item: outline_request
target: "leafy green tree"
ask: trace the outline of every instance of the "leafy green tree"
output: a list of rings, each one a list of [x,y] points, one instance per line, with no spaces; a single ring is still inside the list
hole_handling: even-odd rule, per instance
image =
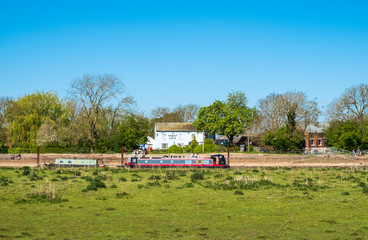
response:
[[[294,132],[290,132],[290,131],[287,127],[283,127],[275,131],[271,131],[266,134],[263,140],[263,144],[267,146],[273,146],[275,149],[280,150],[293,150],[302,149],[304,146],[304,136],[303,131],[297,130]]]
[[[8,110],[9,113],[7,119],[10,123],[9,131],[10,135],[11,143],[17,146],[27,148],[34,148],[37,144],[37,133],[44,121],[54,123],[58,122],[66,116],[67,103],[59,99],[57,95],[51,92],[35,92],[37,93],[30,94],[20,98],[11,105]]]
[[[0,148],[4,148],[5,150],[8,143],[7,123],[7,115],[9,107],[13,104],[13,100],[11,98],[7,97],[0,97]]]
[[[194,136],[192,141],[191,141],[189,145],[190,145],[191,149],[194,149],[199,145],[197,141],[195,136]]]
[[[246,106],[247,100],[243,92],[231,92],[228,96],[226,101],[220,101],[216,100],[214,103],[209,106],[200,108],[197,118],[193,123],[196,128],[198,132],[204,131],[210,133],[215,133],[227,136],[230,144],[233,144],[233,140],[235,135],[243,133],[246,128],[250,126],[251,122],[255,115],[256,111],[254,108],[250,108]]]
[[[149,130],[149,119],[143,116],[137,115],[131,113],[126,116],[122,122],[118,127],[117,131],[108,143],[100,144],[104,145],[111,150],[116,151],[114,152],[119,152],[123,146],[127,148],[128,152],[138,148],[141,144],[145,144],[147,142],[147,138]]]
[[[346,121],[334,121],[330,122],[329,126],[326,130],[327,145],[330,146],[347,150],[358,149],[358,148],[363,149],[368,149],[368,127],[366,122],[362,122],[353,120]]]

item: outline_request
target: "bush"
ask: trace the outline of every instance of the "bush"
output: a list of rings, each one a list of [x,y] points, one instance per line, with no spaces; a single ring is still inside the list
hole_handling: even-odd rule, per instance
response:
[[[0,154],[7,154],[8,152],[8,147],[1,146],[0,149]]]
[[[189,146],[185,146],[184,148],[184,152],[187,153],[191,153],[192,152],[192,148]]]
[[[124,192],[120,193],[116,193],[116,198],[120,199],[123,198],[129,198],[130,196],[128,193]]]
[[[167,150],[168,153],[183,153],[183,148],[176,145],[171,145],[173,146],[170,146]]]
[[[234,193],[234,195],[244,195],[244,193],[242,191],[238,190],[237,189]]]
[[[197,146],[193,149],[194,154],[195,153],[201,153],[203,151],[203,147],[201,145],[199,145]]]
[[[10,183],[14,183],[13,182],[10,178],[3,176],[1,176],[0,179],[0,185],[2,186],[6,186],[10,184]]]
[[[151,175],[149,178],[149,180],[154,181],[159,181],[161,178],[161,176],[157,175]]]
[[[193,188],[194,187],[193,183],[185,183],[183,186],[183,187],[188,188]]]
[[[204,144],[205,152],[215,152],[217,151],[217,147],[213,139],[205,139]]]
[[[106,188],[106,187],[105,183],[100,180],[100,179],[96,177],[97,178],[92,179],[92,180],[88,186],[87,186],[86,190],[91,191],[97,191],[99,187],[100,188]]]
[[[194,182],[200,180],[204,180],[204,175],[206,174],[202,171],[203,172],[198,171],[194,171],[191,176],[191,181]]]
[[[120,177],[119,180],[121,182],[126,182],[128,180],[124,177]]]
[[[363,187],[362,191],[364,194],[368,195],[368,187],[366,186],[364,187]]]
[[[22,174],[23,176],[27,176],[31,174],[31,168],[27,166],[20,168],[23,170]]]

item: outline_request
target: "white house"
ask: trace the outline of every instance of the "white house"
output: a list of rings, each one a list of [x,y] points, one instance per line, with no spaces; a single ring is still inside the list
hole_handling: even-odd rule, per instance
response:
[[[168,149],[171,145],[184,146],[189,145],[190,142],[195,138],[199,144],[203,144],[204,139],[204,135],[202,132],[198,133],[196,132],[195,128],[192,123],[173,123],[157,122],[155,125],[155,145],[156,149]]]

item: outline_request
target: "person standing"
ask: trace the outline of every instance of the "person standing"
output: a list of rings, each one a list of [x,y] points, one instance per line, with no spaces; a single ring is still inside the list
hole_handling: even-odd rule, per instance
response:
[[[361,150],[359,148],[357,151],[357,155],[360,156],[361,154]]]

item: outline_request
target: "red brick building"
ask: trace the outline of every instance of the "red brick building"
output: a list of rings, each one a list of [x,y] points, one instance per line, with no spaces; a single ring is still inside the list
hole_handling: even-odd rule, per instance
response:
[[[325,144],[324,129],[325,126],[320,126],[318,127],[313,125],[309,125],[304,133],[305,137],[305,148],[306,152],[310,151],[312,153],[316,151],[321,152],[325,152],[326,148]]]

